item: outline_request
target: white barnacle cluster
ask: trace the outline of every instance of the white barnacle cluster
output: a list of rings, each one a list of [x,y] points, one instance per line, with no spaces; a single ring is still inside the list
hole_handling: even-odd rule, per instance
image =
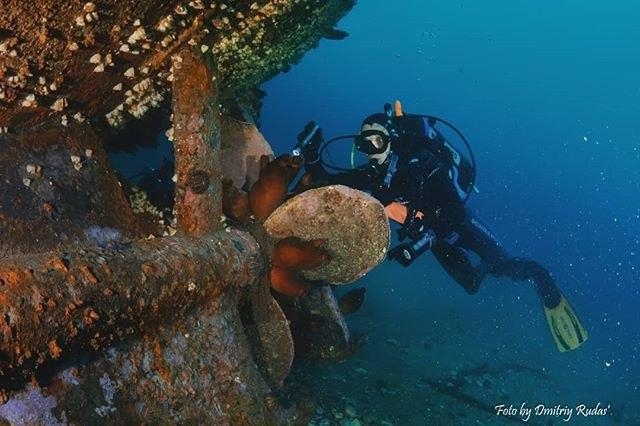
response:
[[[120,50],[125,52],[129,52],[135,54],[140,52],[133,50],[129,47],[133,45],[138,45],[146,50],[150,49],[150,45],[146,31],[140,24],[138,19],[134,24],[135,29],[132,33],[127,39],[126,48],[124,44],[121,46]],[[135,25],[136,23],[139,25]]]
[[[141,54],[139,53],[141,52],[137,49],[131,49],[130,45],[127,43],[123,43],[119,48],[119,52],[125,53],[129,53],[135,55]]]
[[[55,81],[50,83],[47,80],[45,76],[39,76],[34,90],[36,95],[47,96],[52,92],[57,91],[57,85]]]
[[[124,121],[123,113],[124,109],[124,104],[120,104],[115,108],[106,114],[105,117],[108,123],[112,127],[118,127],[122,125]]]
[[[161,219],[163,218],[162,212],[157,208],[150,202],[146,193],[142,190],[136,187],[132,187],[129,197],[130,204],[134,213],[139,214],[148,213]]]
[[[73,117],[78,123],[83,123],[85,120],[85,118],[81,112],[78,112],[74,114]]]
[[[76,112],[72,117],[75,121],[79,123],[83,123],[85,120],[85,118],[81,112]],[[61,123],[64,127],[68,126],[69,120],[66,114],[60,117]]]
[[[163,218],[157,221],[163,228],[162,236],[164,237],[168,236],[172,236],[176,234],[177,232],[176,225],[173,221],[169,221],[165,220],[163,215]]]
[[[11,88],[16,88],[23,89],[26,87],[27,81],[27,76],[19,75],[10,75],[12,76],[7,76],[5,80],[6,81],[6,85]]]
[[[80,156],[76,155],[70,155],[70,159],[74,168],[76,171],[80,171],[82,168],[82,160]]]
[[[0,68],[0,100],[6,100],[11,98],[10,93],[24,90],[27,86],[29,77],[33,77],[28,66],[21,65],[14,68],[12,72],[6,65]],[[14,59],[18,56],[17,49],[17,38],[14,37],[4,40],[0,44],[0,58],[8,58],[8,64],[15,63]],[[26,107],[36,106],[35,97],[36,93],[26,95],[21,104]],[[18,89],[14,91],[10,89]]]
[[[220,217],[220,222],[225,232],[231,232],[231,228],[228,222],[228,218],[226,215],[222,214]]]
[[[165,131],[165,135],[169,141],[173,142],[174,138],[174,129],[175,128],[171,127],[169,129]]]
[[[175,39],[175,36],[171,35],[166,35],[160,42],[160,43],[163,48],[167,48]]]
[[[35,107],[38,105],[34,94],[32,93],[26,96],[22,102],[21,105],[28,108],[31,107]]]
[[[15,48],[17,44],[17,39],[15,38],[11,38],[7,40],[6,40],[1,43],[0,44],[0,55],[3,56],[7,56],[10,58],[15,58],[18,56],[18,52]]]
[[[166,17],[162,18],[155,28],[160,32],[165,33],[174,27],[174,20],[173,15],[167,15]]]
[[[56,99],[50,107],[50,109],[54,111],[59,112],[63,111],[67,106],[67,100],[65,97],[61,97]]]
[[[205,7],[204,2],[203,4],[202,0],[194,0],[189,2],[189,7],[193,8],[195,10],[203,10]]]
[[[113,66],[113,57],[111,53],[108,53],[103,57],[101,53],[97,52],[89,58],[89,63],[95,65],[95,67],[93,70],[94,73],[99,73],[104,72],[106,66]]]
[[[99,21],[99,15],[96,4],[92,2],[88,2],[83,5],[82,13],[75,18],[75,26],[83,27],[87,25]]]
[[[33,182],[42,177],[42,170],[41,166],[32,164],[27,164],[26,167],[27,176],[23,176],[22,181],[23,185],[29,188]]]
[[[117,127],[123,124],[126,112],[137,119],[142,118],[147,111],[152,108],[158,107],[164,98],[163,90],[155,84],[150,77],[146,77],[133,85],[131,89],[125,91],[125,101],[104,116],[111,127]],[[113,89],[115,91],[122,91],[123,87],[122,83],[118,83]],[[131,67],[128,71],[130,78],[135,78],[135,70]],[[142,67],[141,75],[149,72],[148,67]],[[128,72],[125,72],[126,77]]]
[[[35,93],[27,96],[22,102],[22,106],[29,107],[37,106],[36,96],[48,96],[52,92],[57,91],[57,84],[54,82],[48,83],[45,76],[39,76],[34,88]],[[54,100],[50,106],[50,109],[57,112],[63,111],[67,106],[67,99],[64,97],[59,97]]]
[[[125,92],[126,99],[127,111],[135,118],[140,118],[151,108],[157,107],[164,98],[162,93],[158,90],[149,77],[147,77],[135,84],[132,89]]]
[[[40,176],[42,171],[42,169],[40,165],[28,164],[26,166],[26,170],[29,175],[38,176]]]
[[[167,82],[172,82],[174,79],[174,71],[177,70],[181,69],[182,65],[183,59],[180,55],[175,54],[171,56],[171,62],[172,64],[169,70],[169,74],[166,78]]]
[[[228,61],[246,60],[252,56],[255,46],[263,46],[267,29],[261,22],[268,21],[272,21],[276,15],[282,12],[282,8],[288,7],[281,2],[269,2],[261,6],[258,2],[253,2],[249,7],[248,13],[234,10],[232,6],[221,4],[218,9],[224,10],[227,16],[213,18],[211,22],[213,27],[219,30],[229,28],[230,23],[228,15],[239,21],[235,23],[236,30],[217,41],[211,48],[213,53],[219,61],[223,62]],[[272,55],[273,50],[266,50],[267,55]]]
[[[163,38],[159,42],[162,48],[166,48],[172,44],[176,39],[176,35],[174,29],[176,24],[174,16],[170,14],[161,19],[156,25],[155,28],[159,33],[165,34]]]
[[[184,5],[180,4],[179,4],[174,8],[174,12],[178,15],[187,15],[188,12],[186,7]]]

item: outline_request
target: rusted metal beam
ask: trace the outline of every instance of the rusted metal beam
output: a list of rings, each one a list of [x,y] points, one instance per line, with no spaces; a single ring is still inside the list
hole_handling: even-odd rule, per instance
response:
[[[222,228],[220,219],[222,214],[221,191],[221,169],[220,116],[217,105],[217,89],[214,75],[211,71],[212,66],[207,66],[200,54],[190,49],[184,49],[174,59],[173,105],[173,118],[176,172],[177,176],[175,200],[175,206],[178,222],[178,230],[190,235],[203,235]]]
[[[211,233],[205,238],[177,236],[131,243],[113,242],[107,247],[79,247],[63,253],[4,259],[0,264],[0,388],[10,388],[42,367],[80,349],[97,350],[115,342],[149,331],[151,327],[183,314],[192,307],[218,298],[232,287],[244,286],[254,281],[262,269],[263,262],[258,245],[249,234],[238,231]]]

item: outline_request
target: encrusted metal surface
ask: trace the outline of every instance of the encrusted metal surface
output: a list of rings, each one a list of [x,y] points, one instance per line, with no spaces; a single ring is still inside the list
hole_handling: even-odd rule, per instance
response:
[[[175,79],[173,83],[173,113],[176,179],[175,198],[175,207],[178,230],[193,235],[203,235],[221,228],[220,218],[222,214],[221,152],[219,110],[217,106],[218,92],[214,74],[198,52],[185,48],[179,54],[175,62]]]
[[[230,117],[222,116],[221,121],[222,157],[222,170],[223,178],[232,180],[237,189],[249,189],[258,179],[260,168],[260,159],[263,154],[273,158],[274,154],[272,149],[258,129],[252,124],[239,121]]]
[[[306,240],[325,239],[324,248],[329,252],[331,259],[327,264],[303,273],[306,278],[314,280],[322,279],[334,284],[346,284],[360,278],[378,264],[385,258],[390,239],[390,228],[382,205],[371,196],[361,191],[339,185],[334,185],[306,191],[288,200],[268,217],[264,224],[268,232],[275,240],[293,235]]]
[[[10,253],[0,252],[0,397],[14,408],[27,381],[33,381],[25,393],[45,395],[42,415],[31,423],[70,422],[80,424],[166,423],[255,424],[294,423],[295,414],[284,422],[268,386],[279,387],[291,368],[293,349],[288,323],[264,281],[255,282],[271,244],[259,248],[250,235],[239,231],[220,232],[221,187],[219,102],[241,103],[256,86],[302,56],[354,5],[354,0],[305,0],[220,2],[137,0],[78,2],[5,0],[0,8],[0,142],[7,142],[0,152],[3,199],[0,215],[0,236],[12,239]],[[108,165],[101,143],[89,127],[103,132],[105,126],[120,127],[163,104],[169,95],[174,97],[174,128],[170,131],[176,142],[176,187],[177,235],[142,241],[140,227]],[[239,299],[257,285],[252,305],[252,324],[242,323],[238,310]],[[338,219],[335,236],[354,235]],[[36,414],[30,405],[26,412],[13,411],[19,421]],[[114,343],[119,347],[97,362],[101,350]],[[15,251],[15,240],[31,238],[30,245]],[[315,212],[294,212],[290,217],[299,220]],[[251,348],[243,329],[256,333]],[[62,373],[58,370],[65,362],[77,366]],[[92,361],[80,367],[76,356]],[[3,410],[0,419],[16,419]],[[356,275],[367,271],[361,264]],[[248,165],[244,177],[251,179]]]
[[[281,387],[284,380],[289,374],[294,356],[294,346],[288,320],[281,308],[271,294],[267,278],[265,275],[252,289],[246,305],[243,307],[245,318],[243,322],[249,339],[253,357],[270,386],[277,388]]]
[[[261,271],[262,263],[258,245],[246,232],[235,231],[212,234],[203,239],[181,236],[168,237],[133,243],[110,242],[113,246],[103,248],[98,246],[70,247],[64,252],[5,259],[0,265],[0,393],[11,383],[11,387],[38,371],[42,366],[65,358],[81,349],[98,350],[110,344],[148,332],[151,325],[161,323],[168,317],[182,314],[190,308],[218,297],[231,287],[245,286],[252,282]]]
[[[91,226],[113,227],[130,238],[137,234],[136,219],[97,136],[86,123],[71,123],[66,127],[56,122],[45,122],[35,129],[30,129],[18,134],[0,135],[0,259],[12,255],[37,252],[57,248],[73,240],[84,239],[84,231]]]

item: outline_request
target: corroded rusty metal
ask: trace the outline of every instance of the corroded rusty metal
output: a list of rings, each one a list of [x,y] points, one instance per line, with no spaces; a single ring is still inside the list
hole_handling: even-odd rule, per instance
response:
[[[252,359],[252,352],[245,337],[236,306],[239,292],[229,291],[190,312],[188,316],[175,315],[141,339],[111,348],[108,356],[89,365],[68,368],[53,378],[44,393],[49,396],[39,398],[43,403],[24,408],[33,424],[53,424],[52,419],[70,424],[217,424],[276,424],[266,402],[271,391]],[[27,390],[13,397],[34,400],[34,391],[43,392],[37,388]],[[26,414],[18,409],[13,409],[14,421],[23,421]],[[4,411],[0,405],[0,418]]]
[[[67,3],[49,0],[32,3],[7,0],[0,11],[0,138],[10,143],[0,176],[11,192],[0,204],[0,230],[12,243],[12,251],[0,253],[0,397],[20,389],[32,377],[43,382],[46,398],[59,398],[53,414],[73,423],[175,423],[250,424],[283,423],[268,386],[279,386],[289,370],[293,354],[287,321],[263,280],[255,281],[273,241],[261,248],[247,232],[221,232],[221,176],[218,102],[237,102],[236,93],[249,91],[307,51],[354,4],[353,0],[240,2],[223,8],[219,3],[143,0]],[[138,227],[97,140],[84,124],[119,126],[159,106],[172,90],[177,183],[176,188],[177,236],[140,241]],[[57,368],[115,344],[104,359],[66,374],[55,374]],[[250,293],[251,321],[240,317],[237,306],[244,293]],[[31,245],[14,250],[19,233],[25,237],[32,230]],[[215,82],[210,61],[216,60]]]
[[[202,194],[206,192],[209,187],[210,183],[210,179],[208,173],[202,170],[193,170],[188,173],[187,182],[188,187],[196,194]]]
[[[21,253],[30,253],[56,249],[72,241],[84,239],[84,231],[91,226],[113,227],[130,238],[138,235],[136,219],[97,136],[86,123],[71,122],[65,127],[58,122],[46,121],[36,128],[26,130],[18,134],[0,134],[0,258]]]
[[[186,49],[180,52],[179,59],[175,63],[175,79],[173,85],[173,112],[175,159],[177,178],[175,196],[175,208],[178,220],[178,230],[193,235],[203,235],[221,228],[222,204],[222,196],[220,154],[220,126],[215,77],[204,62],[201,53]]]
[[[151,327],[183,313],[198,304],[213,300],[232,287],[243,286],[253,281],[262,268],[262,258],[257,244],[248,234],[238,231],[209,234],[206,238],[177,236],[126,244],[118,243],[111,247],[80,247],[55,254],[46,254],[5,259],[0,264],[0,380],[5,387],[9,380],[28,376],[46,362],[62,358],[78,349],[100,349],[115,342],[146,332]]]
[[[267,231],[273,238],[280,239],[290,236],[295,236],[305,240],[321,239],[326,241],[323,246],[329,253],[331,259],[328,263],[315,269],[302,272],[306,278],[314,280],[322,279],[334,284],[343,284],[351,282],[364,275],[384,259],[389,245],[390,237],[390,228],[382,205],[372,197],[363,192],[339,185],[334,185],[306,191],[288,200],[268,217],[264,224]]]
[[[230,117],[224,116],[221,118],[222,162],[223,177],[226,179],[231,179],[236,188],[241,189],[249,189],[258,179],[260,168],[260,158],[264,155],[271,157],[275,156],[272,149],[255,125],[239,121]]]
[[[286,316],[271,294],[267,277],[263,276],[258,285],[253,287],[246,303],[241,307],[245,320],[243,321],[247,332],[253,357],[268,383],[272,387],[278,388],[282,386],[284,379],[288,376],[294,357],[294,351],[293,340]]]
[[[315,359],[341,359],[353,353],[354,348],[351,342],[349,330],[330,286],[325,284],[312,288],[308,294],[302,297],[294,303],[290,300],[280,300],[283,309],[291,322],[291,329],[297,355]]]

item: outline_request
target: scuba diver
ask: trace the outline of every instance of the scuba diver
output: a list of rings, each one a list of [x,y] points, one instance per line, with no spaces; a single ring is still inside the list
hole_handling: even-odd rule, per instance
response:
[[[547,270],[535,261],[509,256],[493,235],[465,206],[465,201],[475,188],[475,161],[467,140],[457,129],[445,121],[436,117],[403,113],[401,104],[397,100],[393,108],[387,103],[383,113],[376,113],[363,120],[360,134],[335,138],[325,143],[319,126],[314,122],[307,123],[292,154],[304,157],[306,171],[314,185],[341,184],[368,192],[383,204],[388,217],[399,224],[398,237],[400,244],[388,251],[388,259],[396,261],[406,268],[429,249],[449,275],[470,294],[475,294],[486,275],[505,276],[514,280],[532,280],[543,305],[545,316],[558,349],[562,352],[578,348],[589,337],[573,310]],[[355,138],[354,148],[368,157],[368,163],[350,169],[334,167],[324,163],[322,153],[330,142],[349,138]],[[454,130],[467,146],[471,159],[467,159],[456,150],[435,127],[439,121]],[[479,258],[479,262],[472,262],[471,252]],[[337,169],[339,173],[330,173],[327,168]]]

